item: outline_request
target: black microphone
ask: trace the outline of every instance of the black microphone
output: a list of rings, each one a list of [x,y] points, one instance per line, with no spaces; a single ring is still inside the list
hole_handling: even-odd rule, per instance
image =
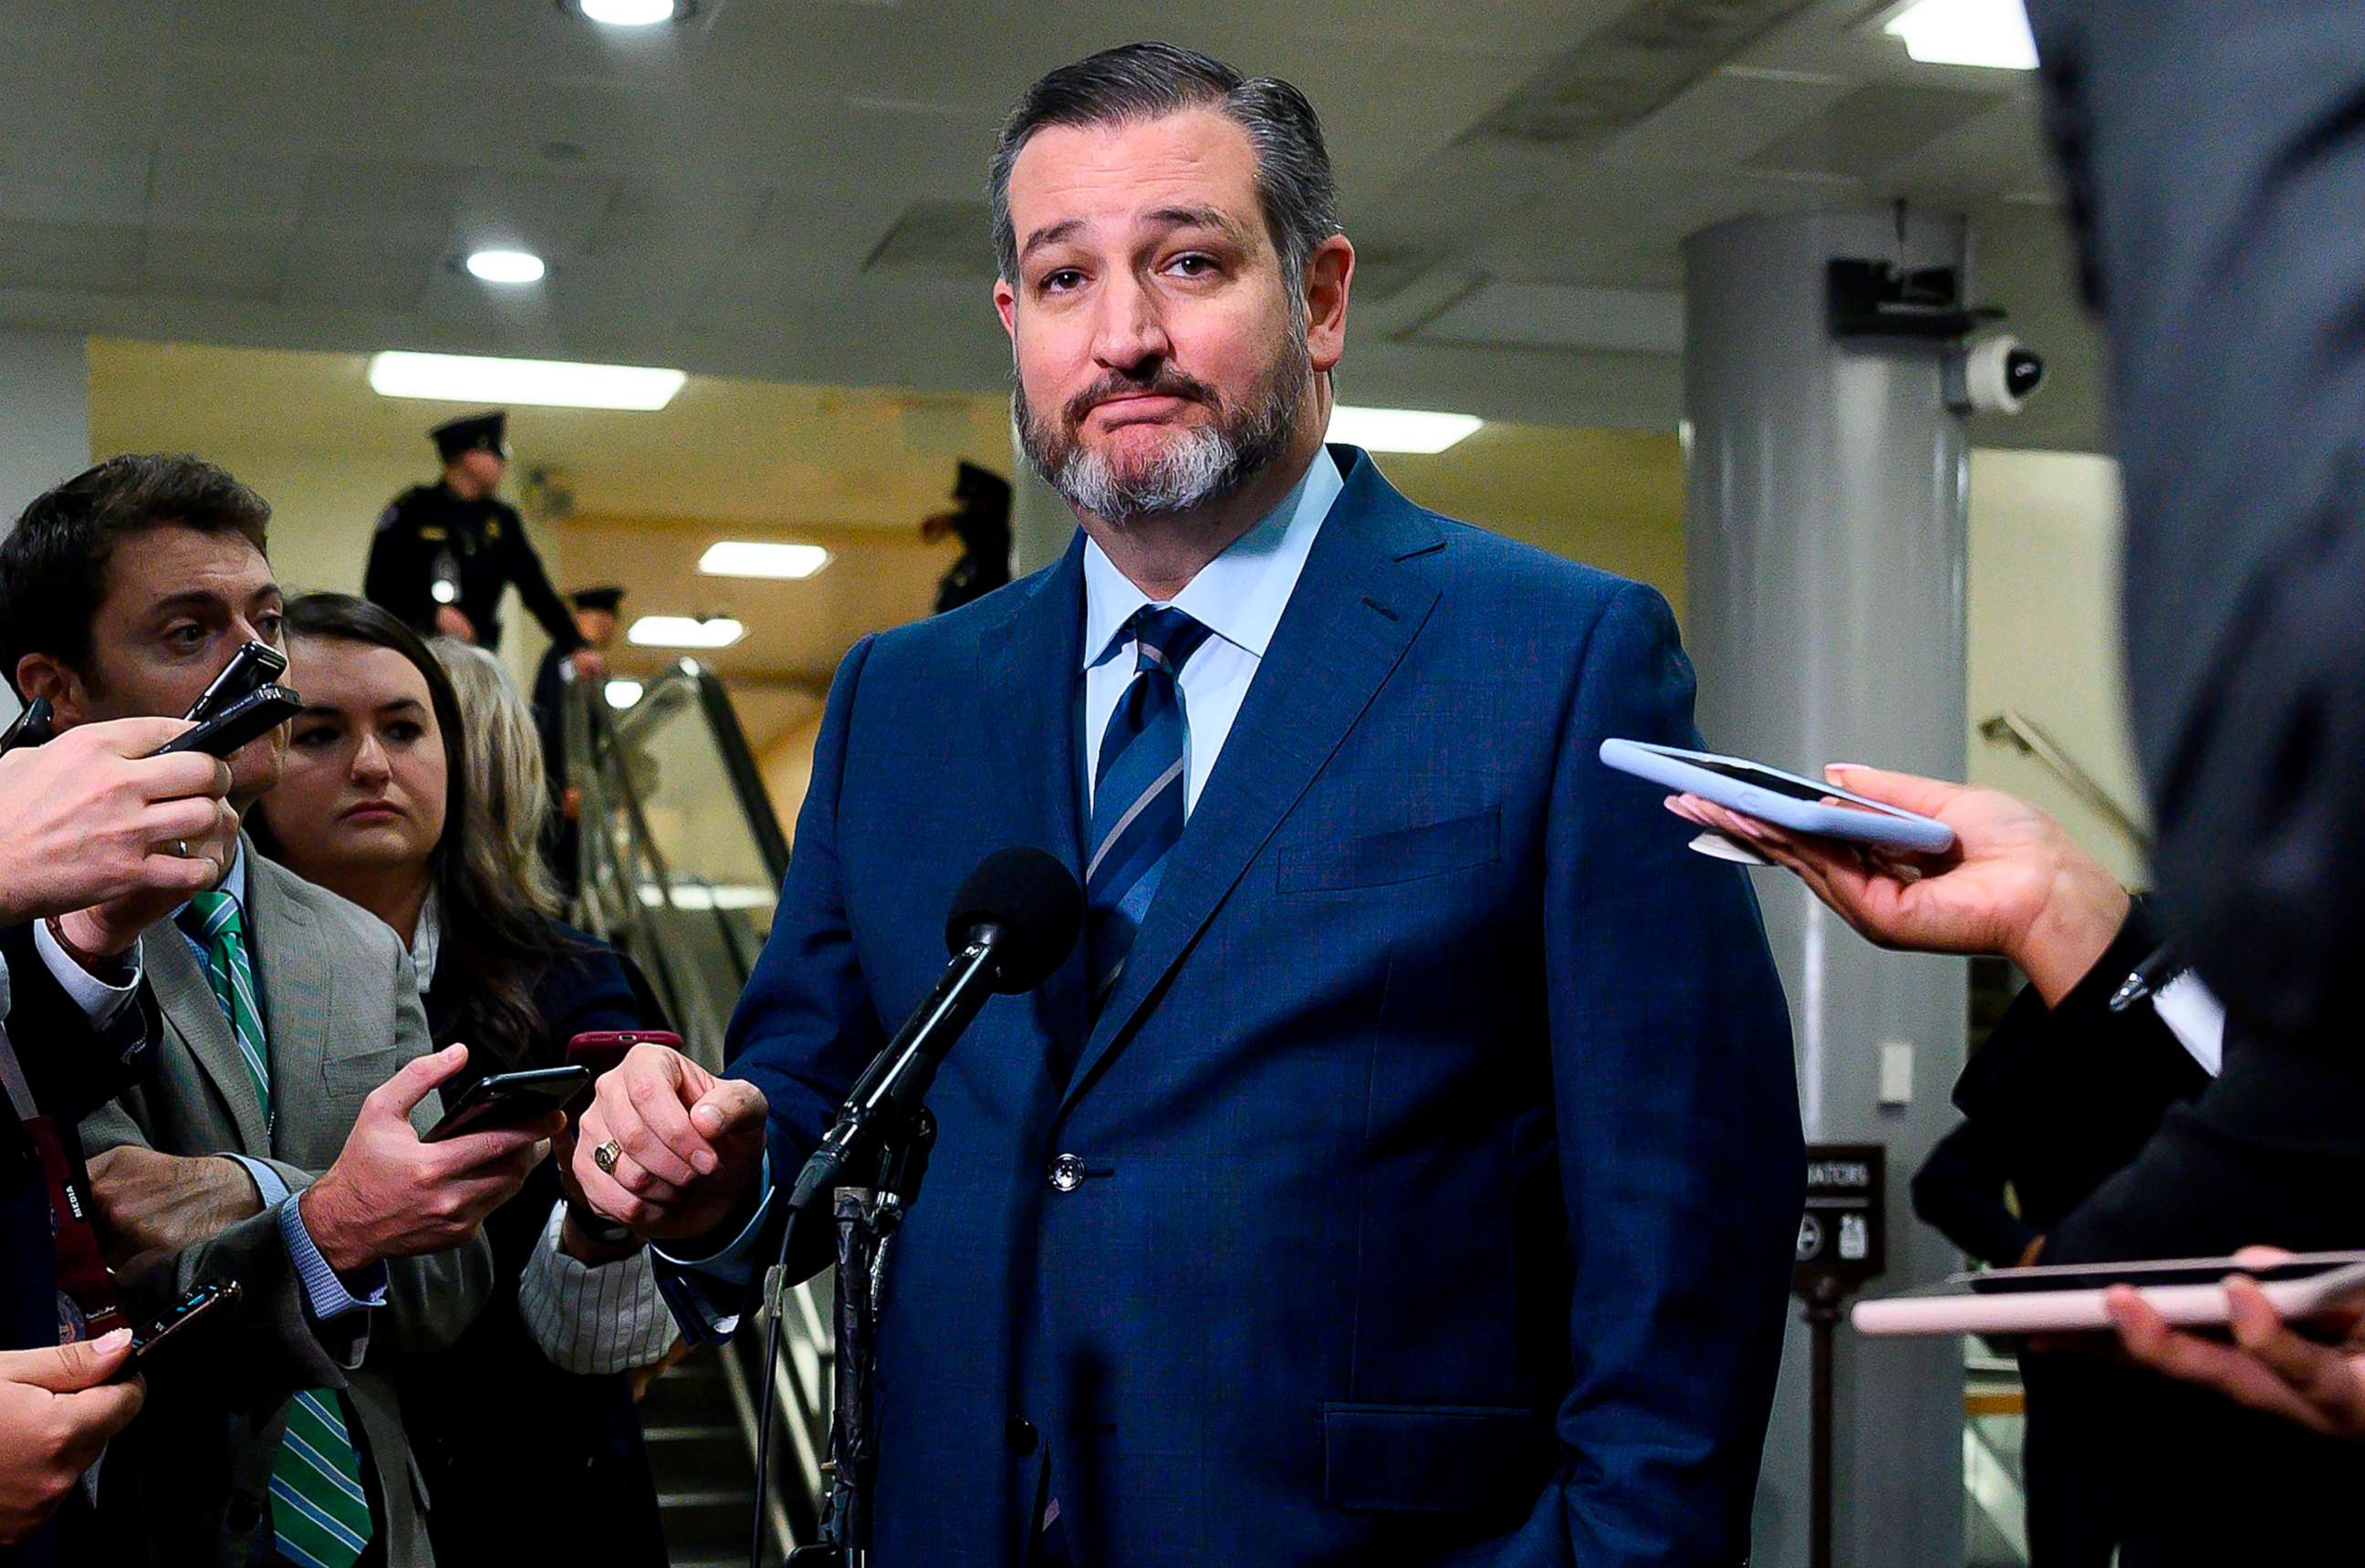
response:
[[[945,931],[952,958],[936,985],[889,1045],[873,1058],[843,1103],[835,1123],[801,1171],[788,1204],[790,1215],[802,1211],[838,1182],[848,1163],[869,1145],[880,1126],[914,1113],[948,1050],[992,994],[1026,992],[1045,981],[1065,960],[1077,939],[1083,911],[1082,893],[1074,876],[1060,862],[1039,849],[1021,846],[999,850],[977,865],[956,895]]]

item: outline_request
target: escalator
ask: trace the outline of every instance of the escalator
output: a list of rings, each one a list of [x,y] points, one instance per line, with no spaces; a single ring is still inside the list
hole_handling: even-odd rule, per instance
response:
[[[695,1062],[720,1074],[726,1025],[768,934],[790,849],[727,693],[712,671],[687,657],[645,684],[629,706],[613,708],[600,682],[566,683],[562,725],[571,784],[578,790],[575,920],[633,956],[657,991]],[[669,1547],[677,1568],[744,1562],[753,1523],[752,1469],[762,1392],[764,1325],[779,1314],[783,1351],[776,1386],[772,1478],[761,1504],[773,1559],[815,1538],[828,1435],[833,1352],[827,1276],[781,1291],[774,1281],[761,1316],[720,1350],[701,1350],[657,1376],[640,1406]]]

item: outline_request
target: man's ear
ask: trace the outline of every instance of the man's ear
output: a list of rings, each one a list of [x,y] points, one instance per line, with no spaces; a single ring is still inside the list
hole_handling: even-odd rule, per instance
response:
[[[16,683],[27,704],[45,697],[51,704],[57,726],[61,729],[88,721],[90,714],[89,694],[81,675],[54,655],[44,653],[28,653],[20,657],[16,671]]]
[[[1014,344],[1014,315],[1015,295],[1014,288],[1007,281],[997,277],[992,291],[994,307],[1007,335],[1011,337]]]
[[[1304,285],[1307,312],[1307,348],[1313,369],[1319,374],[1332,370],[1344,355],[1348,299],[1355,258],[1352,246],[1343,235],[1333,234],[1325,240],[1308,257]]]

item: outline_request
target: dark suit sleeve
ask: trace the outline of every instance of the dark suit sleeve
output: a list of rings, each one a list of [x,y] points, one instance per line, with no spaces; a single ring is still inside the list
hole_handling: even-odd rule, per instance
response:
[[[2111,335],[2113,419],[2128,501],[2124,598],[2133,725],[2159,834],[2155,864],[2193,961],[2235,1017],[2285,1036],[2321,1028],[2345,1009],[2365,903],[2365,621],[2357,612],[2357,585],[2365,579],[2365,465],[2357,411],[2365,406],[2365,252],[2357,244],[2357,213],[2365,178],[2365,26],[2351,5],[2225,5],[2215,0],[2029,0],[2050,95],[2049,117]]]
[[[522,520],[512,508],[503,512],[505,543],[509,563],[509,575],[527,609],[532,613],[561,654],[569,654],[586,645],[568,606],[553,587],[541,559],[527,535]]]
[[[1803,1201],[1804,1163],[1788,1014],[1751,891],[1737,868],[1696,855],[1660,807],[1662,791],[1608,770],[1597,760],[1600,742],[1615,735],[1695,748],[1692,675],[1664,599],[1648,588],[1625,587],[1591,628],[1564,727],[1549,831],[1544,924],[1557,1154],[1575,1278],[1569,1328],[1574,1381],[1556,1415],[1565,1462],[1505,1560],[1579,1564],[1739,1563],[1746,1553],[1748,1517],[1782,1344],[1795,1238]]]
[[[757,1085],[768,1103],[768,1154],[780,1198],[822,1137],[841,1098],[884,1038],[856,956],[838,872],[837,819],[855,695],[872,639],[866,637],[844,659],[833,683],[816,742],[812,780],[798,819],[794,847],[768,937],[734,1016],[726,1040],[727,1070]],[[802,1234],[790,1262],[792,1278],[806,1278],[829,1262],[833,1238],[826,1224]],[[784,1212],[776,1200],[757,1253],[768,1264],[778,1249]],[[684,1247],[681,1257],[711,1249]]]
[[[70,1127],[139,1081],[153,1064],[162,1039],[161,1020],[151,994],[143,984],[136,1002],[124,1007],[103,1031],[94,1029],[80,1007],[52,976],[35,946],[30,924],[0,933],[0,962],[7,966],[12,1001],[5,1022],[40,1107]]]
[[[2039,1231],[2047,1231],[2136,1157],[2171,1107],[2202,1093],[2211,1080],[2150,1004],[2143,1002],[2114,1014],[2107,1003],[2123,980],[2158,946],[2158,929],[2145,906],[2137,903],[2115,940],[2075,987],[2049,1009],[2033,988],[2024,989],[1965,1069],[1953,1096],[2022,1199],[2022,1213]]]
[[[1911,1179],[1911,1196],[1916,1218],[1938,1230],[1970,1258],[1990,1264],[2005,1265],[2016,1262],[2043,1233],[2011,1210],[2004,1196],[2008,1179],[1979,1125],[1966,1120],[1938,1141]]]

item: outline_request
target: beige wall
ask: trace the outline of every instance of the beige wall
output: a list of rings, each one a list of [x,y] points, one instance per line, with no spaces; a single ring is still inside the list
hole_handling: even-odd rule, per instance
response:
[[[2076,839],[2131,884],[2146,879],[2142,856],[2129,838],[2034,760],[1978,735],[1979,721],[2008,707],[2034,721],[2141,823],[2141,795],[2125,725],[2116,580],[2121,516],[2118,468],[2113,460],[2089,454],[1982,450],[1972,455],[1969,506],[1968,661],[1969,774],[1972,779],[2026,798],[2059,817]]]

